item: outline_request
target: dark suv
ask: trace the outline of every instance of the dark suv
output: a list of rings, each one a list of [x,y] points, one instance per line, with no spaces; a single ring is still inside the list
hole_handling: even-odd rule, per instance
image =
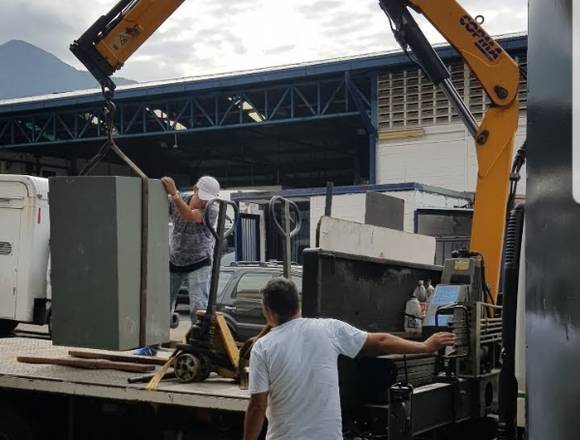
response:
[[[218,292],[217,309],[224,313],[236,340],[243,341],[257,334],[265,324],[265,320],[262,314],[261,298],[260,291],[271,278],[281,276],[283,272],[281,263],[246,263],[238,262],[221,268]],[[302,288],[302,266],[292,266],[291,278],[297,285],[299,292]],[[178,303],[188,303],[187,286],[183,285],[178,298]]]

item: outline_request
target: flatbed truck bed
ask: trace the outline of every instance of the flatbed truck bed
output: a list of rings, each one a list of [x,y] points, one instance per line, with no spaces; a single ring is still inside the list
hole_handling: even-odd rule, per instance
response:
[[[69,350],[79,350],[75,348],[54,346],[47,337],[16,337],[0,338],[0,438],[23,440],[56,439],[61,440],[126,439],[162,439],[166,440],[196,438],[229,440],[239,438],[243,417],[249,398],[249,393],[243,390],[232,380],[213,376],[203,383],[184,384],[175,379],[162,381],[156,391],[147,391],[145,383],[129,384],[128,379],[140,374],[111,370],[92,370],[54,365],[25,364],[17,361],[18,356],[48,357],[52,358],[67,357]],[[171,351],[160,351],[160,357],[169,357]]]
[[[148,391],[145,384],[129,384],[127,379],[137,374],[110,370],[87,370],[65,366],[25,364],[17,361],[17,356],[64,357],[71,348],[53,346],[51,340],[17,337],[0,339],[0,389],[23,390],[117,400],[122,400],[239,412],[245,411],[249,397],[247,391],[240,390],[239,385],[231,380],[213,377],[202,383],[182,384],[175,379],[161,382],[157,391]]]
[[[17,361],[18,356],[66,357],[72,348],[55,346],[46,338],[16,337],[0,339],[0,415],[19,424],[40,428],[42,433],[26,436],[9,430],[8,435],[2,431],[11,425],[0,424],[0,438],[23,440],[49,439],[70,440],[81,438],[85,440],[100,439],[198,439],[232,440],[240,437],[243,418],[249,399],[249,393],[232,380],[213,376],[203,383],[183,384],[174,379],[161,382],[156,391],[148,391],[145,384],[129,384],[128,379],[139,374],[108,370],[91,370],[53,365],[24,364]],[[467,422],[472,418],[470,414],[477,402],[468,402],[480,394],[472,389],[476,382],[459,381],[455,383],[436,382],[415,388],[413,395],[414,430],[420,439],[420,434],[455,423]],[[476,419],[474,425],[451,426],[453,434],[446,429],[441,438],[448,440],[461,438],[461,432],[475,433],[473,439],[488,439],[489,423],[480,424]],[[377,425],[378,432],[387,424],[388,409],[386,405],[370,405],[364,405],[363,409]],[[461,412],[454,402],[454,395],[464,395]],[[170,351],[161,351],[159,357],[169,357]],[[345,435],[345,439],[364,437]]]

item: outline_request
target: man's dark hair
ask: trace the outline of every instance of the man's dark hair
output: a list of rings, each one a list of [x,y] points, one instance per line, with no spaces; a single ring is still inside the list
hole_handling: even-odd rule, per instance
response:
[[[263,305],[278,315],[280,323],[286,322],[296,315],[300,307],[300,300],[297,288],[293,281],[287,279],[282,277],[278,277],[270,280],[262,290],[263,301]]]

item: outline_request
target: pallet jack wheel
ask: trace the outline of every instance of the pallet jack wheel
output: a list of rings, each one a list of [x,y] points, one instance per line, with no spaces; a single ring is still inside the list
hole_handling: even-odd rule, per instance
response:
[[[189,383],[199,381],[198,377],[200,377],[201,373],[202,367],[201,363],[198,357],[190,353],[181,353],[177,358],[175,362],[174,368],[175,374],[179,381],[183,383]]]

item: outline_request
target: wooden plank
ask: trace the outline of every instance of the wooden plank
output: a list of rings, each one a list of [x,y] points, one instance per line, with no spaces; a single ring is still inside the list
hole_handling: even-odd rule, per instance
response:
[[[228,369],[218,368],[216,372],[217,372],[218,375],[224,378],[233,379],[237,379],[238,375],[239,374],[235,371]]]
[[[234,370],[237,370],[239,363],[239,352],[237,344],[232,336],[226,321],[222,313],[216,313],[217,324],[218,330],[221,336],[221,342],[223,343],[223,347],[231,362]]]
[[[76,368],[100,370],[104,369],[136,373],[145,373],[153,371],[155,367],[151,365],[139,365],[128,363],[118,363],[104,360],[100,361],[80,359],[58,358],[47,358],[39,357],[19,356],[16,361],[23,363],[36,364],[55,365],[66,366]]]
[[[131,363],[145,365],[155,365],[160,366],[165,365],[166,359],[155,357],[145,357],[126,355],[122,355],[94,352],[72,350],[68,352],[71,357],[86,359],[99,359],[117,362]]]
[[[130,384],[143,383],[149,383],[156,375],[156,373],[152,374],[147,374],[139,376],[136,376],[128,378],[128,383]],[[162,379],[160,380],[167,380],[176,378],[174,370],[170,369],[164,374],[164,375]]]
[[[68,350],[78,350],[78,348],[53,346],[50,340],[19,337],[0,339],[0,389],[44,393],[55,393],[66,396],[76,396],[103,399],[119,402],[132,402],[186,408],[198,408],[243,413],[247,407],[249,395],[246,391],[242,391],[234,382],[214,376],[201,383],[184,384],[174,380],[162,381],[158,391],[153,393],[146,390],[143,384],[127,384],[127,378],[147,373],[129,373],[106,370],[85,370],[62,367],[36,366],[17,362],[17,356],[67,357]]]

